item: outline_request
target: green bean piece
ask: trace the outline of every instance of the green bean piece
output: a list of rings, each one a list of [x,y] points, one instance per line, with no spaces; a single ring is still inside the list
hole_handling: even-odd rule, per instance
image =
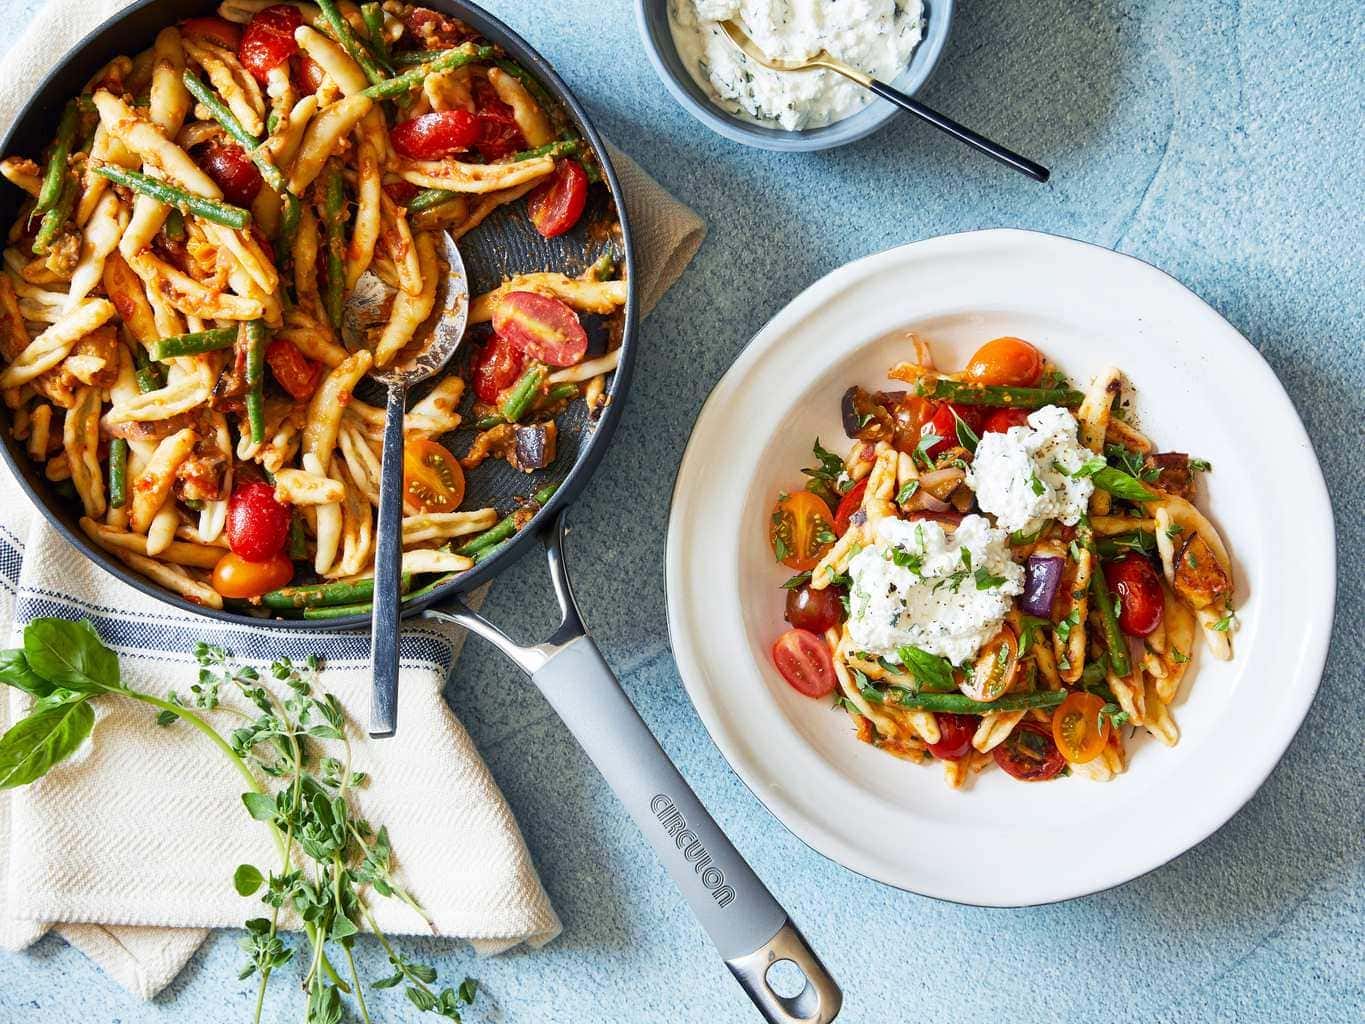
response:
[[[1096,547],[1100,555],[1110,559],[1126,552],[1150,553],[1156,551],[1156,539],[1153,533],[1138,529],[1120,533],[1096,539]]]
[[[329,607],[367,603],[373,600],[374,578],[360,580],[289,586],[268,592],[260,597],[261,603],[270,608],[283,609]],[[409,590],[412,578],[410,574],[403,574],[400,579],[401,589],[404,594]]]
[[[68,175],[56,204],[43,215],[32,246],[32,253],[37,256],[46,255],[51,246],[70,217],[76,201],[78,190],[75,177]]]
[[[69,157],[77,126],[77,105],[70,101],[64,108],[59,121],[55,140],[43,173],[42,182],[34,210],[35,214],[43,214],[54,208],[60,202],[68,173]]]
[[[439,189],[425,189],[417,194],[407,205],[407,209],[410,214],[421,212],[438,206],[458,197],[460,193]]]
[[[163,362],[173,358],[198,354],[210,351],[231,347],[236,339],[238,331],[237,326],[232,326],[168,337],[161,339],[153,344],[150,357],[157,361]]]
[[[581,142],[575,139],[557,141],[527,150],[516,152],[509,158],[511,162],[518,162],[547,156],[555,158],[577,154]]]
[[[387,78],[356,38],[349,23],[341,14],[334,0],[317,0],[330,33],[359,66],[372,86],[385,82]]]
[[[992,702],[979,702],[959,693],[913,693],[907,690],[900,690],[895,693],[895,699],[886,701],[899,706],[941,713],[972,714],[981,715],[994,713],[1054,707],[1060,704],[1067,696],[1067,692],[1063,690],[1007,694]]]
[[[308,607],[303,610],[303,619],[329,619],[345,617],[353,615],[372,615],[372,602],[345,605]],[[406,604],[426,596],[455,577],[457,573],[448,573],[416,590],[403,596],[403,603]],[[405,581],[410,578],[405,576]]]
[[[377,58],[386,65],[392,66],[392,58],[387,41],[384,35],[384,19],[382,9],[378,2],[370,2],[360,5],[360,12],[367,29],[370,47]]]
[[[1131,668],[1127,642],[1120,629],[1112,595],[1101,566],[1099,553],[1092,538],[1085,534],[1084,544],[1091,553],[1092,563],[1090,582],[1091,595],[1100,613],[1105,644],[1114,673],[1121,678],[1129,675]]]
[[[580,389],[578,384],[568,382],[555,385],[546,392],[541,401],[532,404],[537,408],[548,406],[560,401],[572,400],[580,395]],[[495,413],[484,416],[474,422],[474,427],[479,430],[486,430],[508,422],[503,415]]]
[[[344,193],[344,181],[339,164],[333,160],[328,163],[323,183],[324,195],[324,224],[327,254],[327,279],[323,299],[328,318],[334,329],[340,330],[343,309],[344,261],[344,244],[343,229],[345,198]]]
[[[164,223],[163,229],[168,238],[175,240],[184,239],[186,232],[183,216],[178,209],[171,209]]]
[[[360,94],[373,99],[388,99],[403,95],[413,89],[421,86],[427,76],[431,74],[460,67],[475,61],[486,61],[493,57],[496,48],[487,45],[479,46],[465,44],[460,47],[442,53],[431,60],[402,74],[370,86]]]
[[[249,389],[245,400],[251,441],[258,444],[265,440],[263,396],[265,350],[268,340],[268,331],[263,320],[257,319],[248,322],[245,327],[248,343],[245,378]]]
[[[307,540],[302,518],[297,515],[291,516],[287,545],[288,554],[291,560],[304,560],[307,556]]]
[[[243,149],[261,173],[264,182],[274,191],[282,196],[290,196],[284,175],[261,149],[262,142],[248,132],[232,112],[202,80],[188,70],[183,73],[182,79],[188,91],[207,108],[213,117]]]
[[[135,375],[137,385],[141,393],[147,393],[164,387],[165,379],[160,366],[152,362],[143,347],[139,344],[133,344],[133,351],[134,362],[137,368]]]
[[[524,373],[502,401],[499,411],[507,422],[516,423],[524,416],[537,396],[546,375],[546,369],[542,364],[533,363]]]
[[[971,384],[940,377],[921,377],[915,384],[916,394],[922,397],[944,400],[965,405],[979,405],[1028,409],[1037,409],[1049,405],[1057,405],[1070,408],[1079,406],[1085,397],[1081,391],[1065,388],[1034,388]]]
[[[124,507],[127,501],[127,464],[129,448],[127,440],[121,438],[114,438],[109,445],[108,500],[111,507],[118,508]]]
[[[588,269],[587,276],[596,281],[606,281],[614,278],[616,269],[616,261],[614,253],[606,252]]]
[[[515,513],[505,517],[493,526],[456,549],[457,554],[478,559],[479,554],[499,544],[517,532],[518,526]],[[537,511],[547,503],[558,487],[557,483],[547,485],[532,495],[531,500]]]
[[[391,54],[391,61],[395,67],[413,68],[423,65],[454,51],[450,50],[423,50],[419,51],[406,51]]]
[[[137,172],[102,164],[91,167],[95,172],[115,183],[155,199],[162,203],[222,225],[236,229],[244,229],[251,223],[250,211],[227,203],[198,196],[167,182]]]

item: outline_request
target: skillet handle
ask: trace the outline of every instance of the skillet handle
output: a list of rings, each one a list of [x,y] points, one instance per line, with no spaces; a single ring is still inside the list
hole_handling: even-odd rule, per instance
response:
[[[839,988],[784,911],[713,820],[646,726],[583,626],[564,563],[562,550],[567,510],[543,534],[552,580],[563,618],[560,626],[547,641],[533,646],[520,646],[458,598],[426,610],[426,616],[460,624],[498,647],[530,676],[639,826],[733,974],[769,1024],[827,1024],[837,1016],[843,999]],[[768,968],[783,960],[793,962],[806,979],[803,989],[792,998],[777,994],[767,979]]]

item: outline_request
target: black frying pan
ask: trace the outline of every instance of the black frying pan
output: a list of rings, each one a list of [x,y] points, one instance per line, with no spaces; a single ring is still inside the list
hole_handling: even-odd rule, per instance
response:
[[[544,268],[578,274],[610,248],[622,260],[632,285],[625,309],[611,318],[586,318],[590,337],[603,346],[611,335],[620,336],[620,363],[608,387],[609,400],[596,422],[588,419],[580,402],[559,417],[558,459],[550,467],[530,477],[495,459],[468,475],[468,504],[508,509],[519,498],[553,482],[559,487],[526,527],[490,557],[405,608],[405,613],[458,623],[493,642],[531,677],[606,778],[649,840],[738,980],[768,1021],[831,1021],[840,1009],[841,993],[775,900],[720,831],[644,725],[585,630],[573,598],[562,552],[566,509],[599,463],[619,419],[635,356],[638,309],[635,256],[620,187],[603,144],[584,111],[552,68],[503,23],[464,0],[426,0],[426,5],[458,18],[498,45],[538,79],[593,148],[604,173],[604,184],[594,187],[586,216],[572,232],[552,240],[540,238],[517,205],[502,209],[459,242],[473,295],[492,288],[511,273]],[[3,139],[0,152],[37,157],[49,141],[62,107],[107,60],[146,49],[163,26],[214,9],[202,0],[139,0],[89,33],[45,79]],[[462,597],[512,563],[538,538],[544,544],[562,615],[561,625],[544,643],[521,647],[467,606]],[[65,538],[112,575],[143,592],[192,613],[238,624],[259,624],[261,619],[229,609],[217,610],[197,606],[129,570],[89,540],[79,526],[80,506],[60,495],[10,434],[7,410],[0,410],[4,456],[32,502]],[[768,966],[781,959],[793,960],[807,976],[804,990],[793,998],[778,996],[765,979]],[[283,629],[367,628],[370,618],[360,615],[326,622],[276,619],[269,624]],[[0,217],[6,225],[14,220],[22,197],[16,188],[0,189]]]

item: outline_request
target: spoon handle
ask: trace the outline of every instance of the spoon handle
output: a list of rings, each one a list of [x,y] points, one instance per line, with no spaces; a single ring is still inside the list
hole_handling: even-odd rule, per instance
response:
[[[1011,151],[951,119],[935,111],[907,95],[875,79],[868,82],[868,87],[877,95],[895,104],[950,135],[1007,166],[1040,182],[1047,182],[1051,173],[1046,167]]]
[[[392,736],[396,729],[396,708],[399,665],[399,621],[402,548],[401,541],[403,500],[404,424],[406,389],[400,382],[389,385],[383,436],[379,511],[376,529],[375,582],[373,597],[371,658],[373,676],[371,713],[369,731],[372,737]]]

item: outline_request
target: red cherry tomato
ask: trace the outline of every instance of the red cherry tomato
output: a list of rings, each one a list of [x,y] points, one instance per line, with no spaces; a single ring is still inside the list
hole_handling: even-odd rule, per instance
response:
[[[958,760],[967,755],[972,749],[972,739],[980,721],[978,716],[944,713],[936,713],[935,717],[940,733],[940,740],[936,743],[928,745],[929,751],[937,758],[945,760]]]
[[[587,337],[576,312],[561,300],[531,292],[516,291],[502,295],[493,312],[493,328],[496,333],[508,339],[526,357],[559,367],[574,365],[581,361],[587,350]]]
[[[1004,433],[1015,426],[1027,426],[1028,410],[1013,408],[992,409],[984,420],[983,433],[989,433],[993,432]]]
[[[477,116],[480,126],[480,136],[474,147],[486,160],[494,161],[528,148],[525,138],[517,124],[511,107],[501,101],[485,78],[474,78],[473,90]]]
[[[1116,593],[1119,602],[1118,619],[1121,630],[1130,636],[1143,637],[1150,635],[1162,621],[1164,610],[1164,596],[1159,577],[1148,559],[1137,553],[1130,553],[1103,565],[1104,575],[1112,591]]]
[[[395,150],[409,159],[431,160],[467,150],[480,138],[481,130],[479,122],[475,115],[462,109],[429,112],[395,125],[390,131],[390,138]]]
[[[438,443],[425,438],[412,438],[404,444],[404,503],[422,514],[455,511],[463,500],[466,484],[462,466],[450,451]]]
[[[296,56],[297,60],[297,72],[295,76],[295,80],[302,92],[315,93],[322,83],[326,74],[321,66],[304,52],[300,51]]]
[[[823,639],[812,632],[800,628],[787,631],[773,644],[772,655],[775,666],[789,684],[801,694],[814,698],[825,697],[834,691],[837,681],[831,655]]]
[[[490,405],[496,403],[500,393],[518,379],[523,369],[523,359],[519,350],[505,337],[495,335],[483,346],[474,362],[472,371],[475,394],[480,401]]]
[[[787,591],[784,618],[794,627],[820,634],[842,622],[845,616],[842,599],[843,589],[833,586],[820,590],[813,590],[807,584]]]
[[[187,19],[179,24],[181,34],[189,37],[207,40],[235,52],[238,48],[242,32],[239,25],[218,17],[207,16]]]
[[[842,536],[849,528],[852,515],[860,508],[867,486],[867,478],[865,477],[843,496],[837,508],[833,525],[836,536]]]
[[[954,447],[960,446],[957,431],[958,417],[976,434],[980,436],[985,413],[980,407],[943,402],[933,403],[931,415],[922,428],[921,436],[934,435],[942,439],[926,449],[926,454],[932,459]]]
[[[546,238],[557,237],[572,229],[581,217],[585,207],[588,188],[587,174],[575,160],[560,160],[557,165],[554,176],[531,192],[527,201],[528,215],[539,233]]]
[[[1024,781],[1044,781],[1054,778],[1062,772],[1066,765],[1066,760],[1056,746],[1049,726],[1031,720],[1020,722],[1010,736],[993,750],[993,758],[999,766],[1014,778]]]
[[[276,5],[264,9],[255,14],[242,33],[238,53],[239,61],[260,83],[265,84],[269,70],[288,60],[299,49],[293,33],[302,24],[302,16],[299,9],[291,5]]]
[[[198,163],[222,190],[228,202],[244,207],[250,205],[262,187],[263,179],[258,169],[242,148],[232,143],[211,142],[198,152]]]
[[[965,373],[972,382],[987,385],[998,385],[1032,387],[1041,379],[1044,361],[1041,352],[1030,343],[1019,338],[1005,336],[986,342],[969,360]]]
[[[409,182],[401,180],[396,180],[383,183],[384,191],[394,203],[400,206],[406,206],[420,191],[418,187]]]
[[[291,510],[275,498],[273,486],[263,481],[240,483],[234,490],[229,500],[226,525],[227,538],[231,551],[240,558],[253,562],[265,562],[279,554],[287,542],[291,518]]]
[[[249,561],[230,551],[218,561],[213,571],[212,586],[222,596],[227,598],[252,599],[286,584],[293,578],[294,564],[283,551],[264,561]]]
[[[311,398],[324,373],[321,365],[310,360],[288,339],[280,339],[270,343],[264,356],[276,380],[298,402]]]

